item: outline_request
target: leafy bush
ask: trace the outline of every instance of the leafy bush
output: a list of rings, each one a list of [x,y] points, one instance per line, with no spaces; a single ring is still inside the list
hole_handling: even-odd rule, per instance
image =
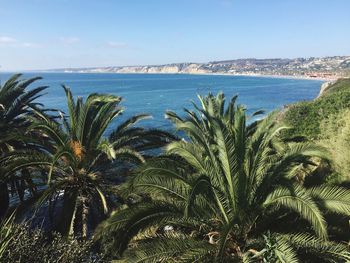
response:
[[[60,235],[55,233],[50,236],[46,236],[44,232],[38,229],[32,231],[27,224],[12,224],[5,227],[3,227],[1,232],[7,231],[11,237],[6,249],[0,257],[0,262],[27,263],[31,262],[40,263],[78,263],[93,262],[91,263],[104,262],[102,256],[92,253],[92,241],[79,241],[76,239],[68,239],[64,238]]]

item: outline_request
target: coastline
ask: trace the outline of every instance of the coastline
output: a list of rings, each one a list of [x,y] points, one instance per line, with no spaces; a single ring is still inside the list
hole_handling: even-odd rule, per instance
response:
[[[219,73],[209,72],[156,72],[137,72],[133,71],[127,72],[122,72],[100,71],[30,71],[30,73],[64,73],[68,74],[72,73],[87,74],[138,74],[136,75],[143,74],[155,75],[158,74],[164,74],[175,75],[179,74],[184,75],[200,75],[209,76],[213,75],[222,76],[231,76],[254,77],[273,78],[288,79],[307,80],[311,80],[327,82],[332,82],[337,80],[342,77],[311,77],[303,75],[291,75],[269,74],[248,73],[246,74],[242,73],[238,74],[234,73],[227,73],[223,72]]]
[[[233,76],[252,77],[273,78],[288,79],[308,80],[312,80],[328,82],[331,81],[335,81],[339,78],[333,77],[335,78],[325,78],[319,77],[315,78],[301,75],[292,75],[264,74],[242,74],[222,73],[173,73],[174,74],[180,74],[199,75],[210,75],[229,76]],[[146,73],[144,74],[148,74],[150,73]],[[161,73],[159,74],[163,74],[165,73]],[[168,74],[172,74],[172,73],[168,73]]]

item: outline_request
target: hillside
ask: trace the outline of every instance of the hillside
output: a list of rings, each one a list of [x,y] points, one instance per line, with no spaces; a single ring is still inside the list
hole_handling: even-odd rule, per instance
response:
[[[342,181],[350,177],[350,170],[349,166],[350,160],[350,79],[341,79],[327,86],[319,97],[312,101],[301,102],[288,106],[286,110],[279,117],[287,126],[294,127],[286,132],[286,136],[300,137],[300,136],[313,141],[327,148],[333,158],[335,173],[340,176]]]
[[[283,120],[294,129],[288,132],[295,136],[304,136],[311,139],[316,139],[320,138],[321,134],[320,126],[321,122],[330,118],[346,109],[350,109],[350,79],[340,79],[326,88],[318,98],[312,101],[304,101],[288,106],[288,109],[284,113]]]

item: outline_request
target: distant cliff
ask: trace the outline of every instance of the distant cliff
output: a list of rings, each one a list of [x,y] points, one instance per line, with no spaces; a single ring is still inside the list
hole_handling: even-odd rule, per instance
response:
[[[259,75],[272,75],[295,76],[303,76],[313,78],[326,78],[333,79],[346,76],[350,74],[350,56],[334,56],[334,57],[283,59],[242,59],[222,61],[217,61],[206,63],[181,63],[161,65],[133,66],[82,68],[74,68],[56,69],[50,71],[93,73],[162,73],[197,74],[206,74]]]

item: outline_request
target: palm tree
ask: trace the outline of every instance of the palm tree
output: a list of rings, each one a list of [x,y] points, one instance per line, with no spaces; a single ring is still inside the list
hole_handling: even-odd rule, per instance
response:
[[[38,77],[25,80],[21,79],[21,74],[15,74],[2,85],[0,85],[0,157],[2,157],[8,153],[17,150],[30,147],[24,137],[27,130],[31,123],[31,116],[33,116],[34,112],[40,112],[43,114],[40,104],[35,102],[41,95],[41,92],[48,87],[42,86],[29,90],[28,87],[33,83],[42,78]],[[9,177],[5,177],[5,175],[0,167],[0,218],[5,214],[9,206],[9,187],[12,193],[17,193],[22,201],[25,188],[29,187],[29,190],[33,193],[35,192],[35,188],[27,171],[25,170]]]
[[[350,216],[350,191],[336,186],[320,186],[308,189],[298,182],[297,175],[304,167],[313,165],[312,159],[328,158],[323,149],[310,143],[287,143],[281,140],[279,134],[282,129],[269,118],[247,124],[246,111],[244,107],[235,105],[236,97],[234,96],[226,108],[224,94],[214,96],[210,94],[206,97],[200,97],[201,107],[194,104],[195,111],[185,109],[188,118],[182,118],[173,112],[167,112],[167,117],[174,122],[178,130],[185,132],[186,138],[181,141],[172,142],[167,146],[165,155],[148,161],[137,171],[130,184],[130,191],[149,196],[147,200],[116,211],[97,229],[96,238],[113,240],[115,248],[126,262],[306,262],[305,258],[310,252],[316,258],[316,262],[344,262],[350,259],[349,249],[346,245],[330,241],[328,235],[325,213],[334,213]]]
[[[92,94],[87,97],[85,101],[80,97],[75,101],[69,88],[63,86],[66,94],[69,114],[68,118],[62,114],[62,123],[55,122],[43,115],[31,125],[30,130],[41,132],[51,144],[51,147],[42,147],[41,151],[18,151],[4,159],[8,173],[24,168],[38,168],[46,170],[47,187],[40,200],[40,204],[48,202],[51,216],[57,200],[63,199],[62,211],[58,226],[59,230],[65,234],[80,234],[85,238],[88,234],[89,213],[93,210],[107,214],[109,209],[107,196],[113,191],[109,180],[111,176],[115,175],[115,167],[122,162],[134,165],[144,162],[145,156],[144,151],[161,146],[175,138],[168,133],[157,130],[147,130],[133,125],[139,121],[150,116],[144,114],[134,116],[117,127],[107,139],[104,135],[107,129],[118,116],[123,112],[123,108],[119,106],[122,97],[112,95]]]

